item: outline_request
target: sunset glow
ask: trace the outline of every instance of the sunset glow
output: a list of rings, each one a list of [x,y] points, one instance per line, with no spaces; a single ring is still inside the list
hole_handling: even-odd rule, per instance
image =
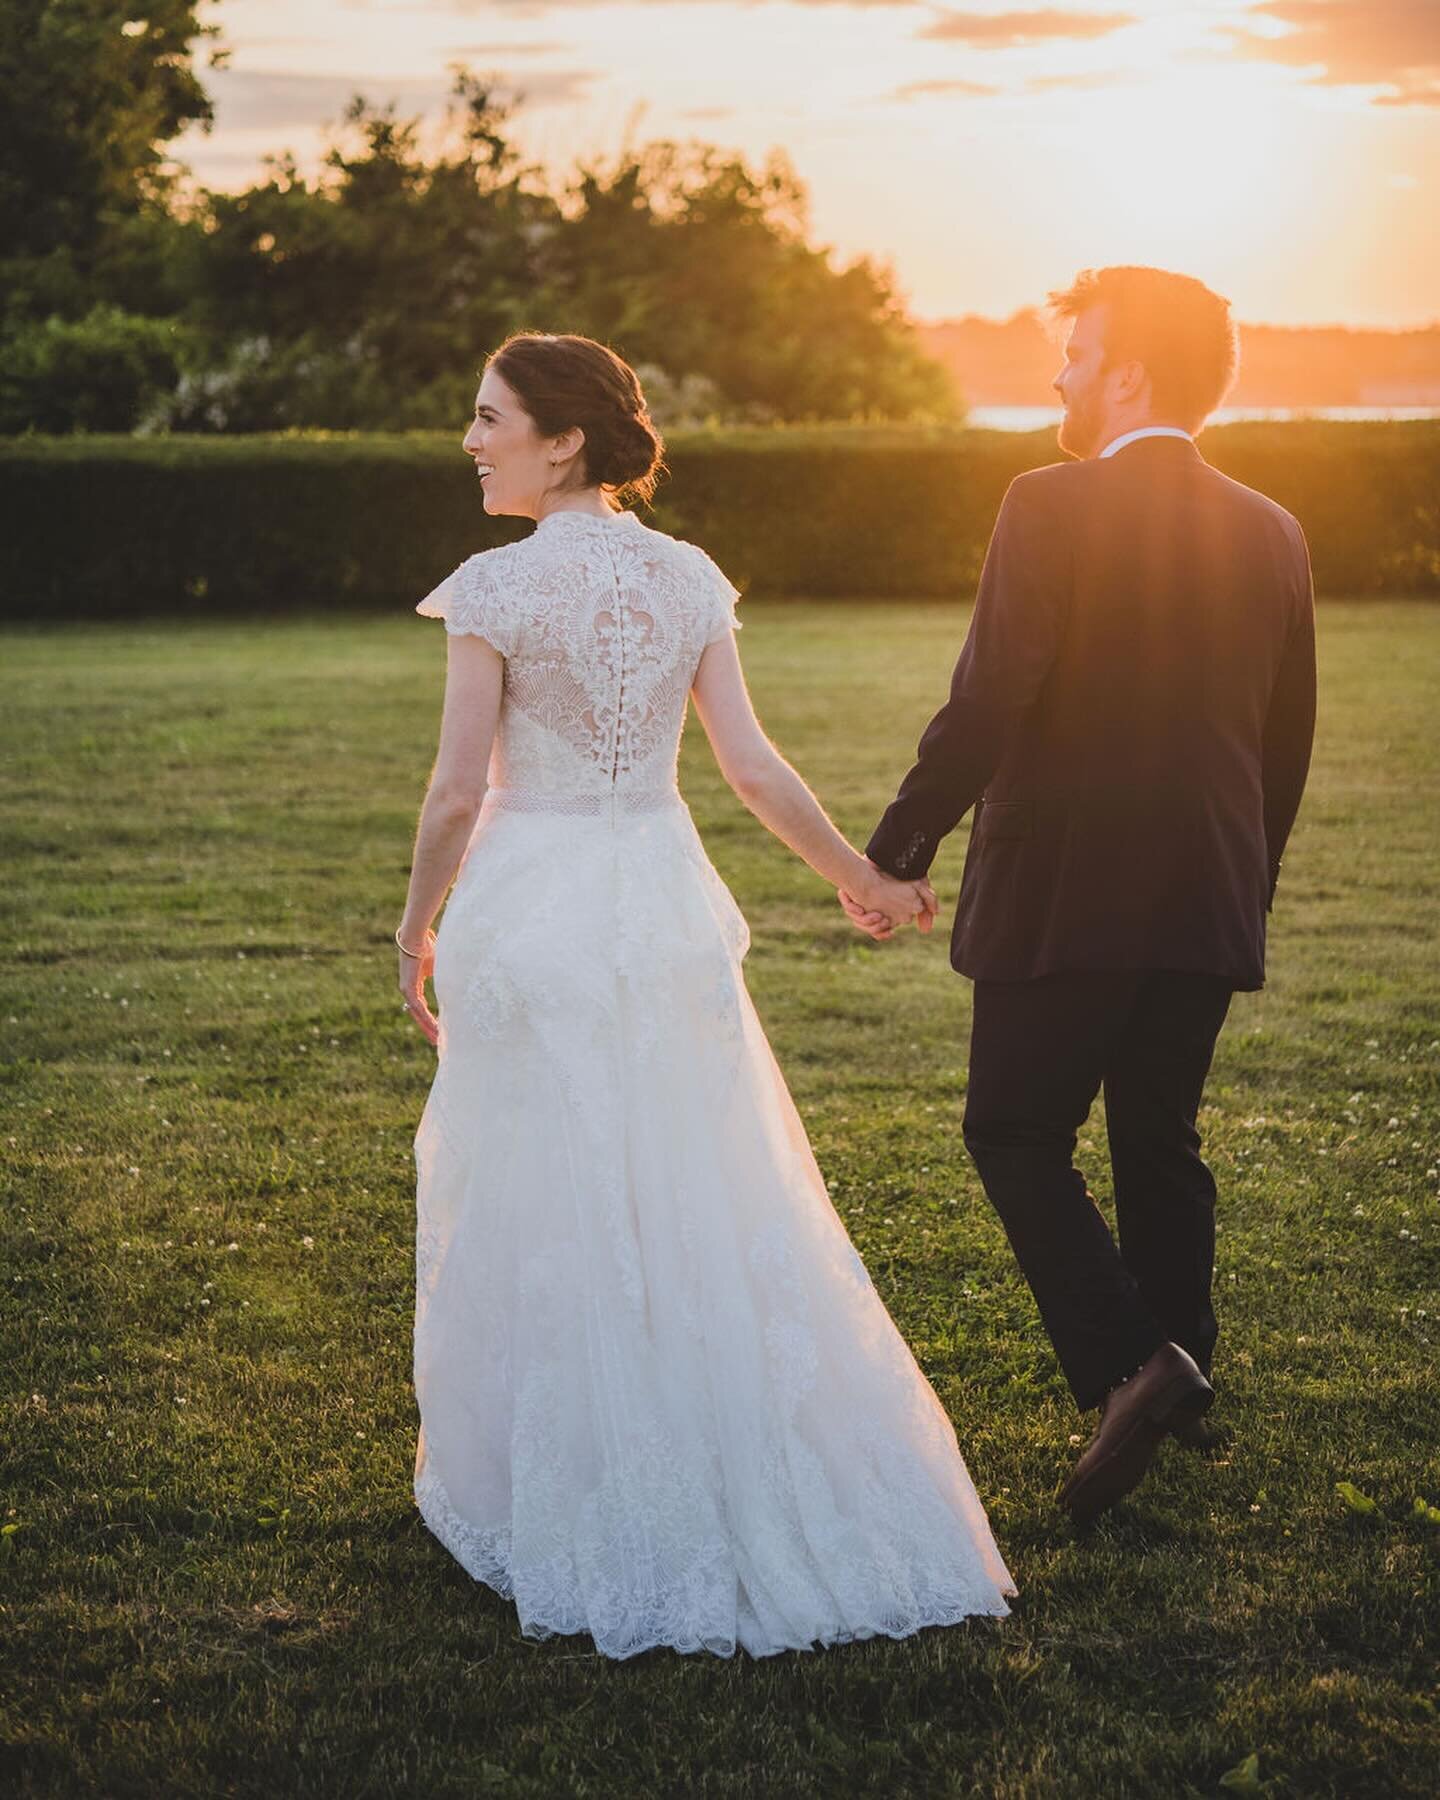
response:
[[[1270,0],[1258,5],[1137,0],[952,8],[892,3],[531,0],[228,0],[206,12],[233,51],[229,67],[203,74],[218,107],[215,132],[181,138],[177,152],[212,186],[242,186],[257,177],[263,153],[289,148],[309,167],[352,91],[439,123],[451,62],[462,61],[525,97],[512,132],[531,159],[560,174],[579,157],[612,156],[625,141],[701,138],[757,158],[781,147],[811,192],[813,235],[845,257],[868,251],[893,263],[903,295],[919,316],[1009,315],[1088,264],[1138,260],[1189,269],[1229,296],[1242,319],[1414,327],[1440,319],[1440,8],[1395,0]]]

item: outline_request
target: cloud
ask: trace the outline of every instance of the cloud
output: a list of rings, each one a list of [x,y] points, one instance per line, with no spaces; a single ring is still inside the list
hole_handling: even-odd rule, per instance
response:
[[[1300,69],[1315,69],[1313,85],[1382,85],[1392,90],[1375,98],[1376,105],[1440,105],[1440,4],[1435,0],[1266,0],[1250,8],[1247,18],[1289,28],[1277,37],[1233,26],[1225,29],[1233,47],[1249,57]]]
[[[936,26],[919,34],[928,37],[953,37],[985,47],[1002,47],[1061,39],[1091,39],[1136,22],[1132,15],[1074,13],[1057,7],[997,15],[946,11]],[[481,13],[526,17],[616,4],[618,0],[404,0],[388,10],[469,15]],[[854,8],[912,8],[925,0],[791,0],[792,4],[814,7],[844,6]],[[681,4],[683,0],[634,0],[657,7]],[[360,10],[368,8],[372,0],[344,0],[347,5]],[[732,0],[733,4],[753,7],[765,4],[767,0]],[[699,0],[714,5],[716,0]]]
[[[457,58],[500,58],[549,54],[568,47],[559,41],[499,42],[494,41],[450,46],[442,53]]]
[[[528,18],[556,12],[595,8],[617,4],[621,0],[407,0],[386,9],[394,12],[451,13],[469,16],[478,13],[509,15]],[[793,0],[794,4],[816,7],[828,6],[869,7],[914,7],[921,0]],[[658,7],[678,5],[682,0],[635,0],[636,3]],[[346,4],[358,10],[367,10],[371,0],[345,0]],[[733,0],[733,4],[742,4],[750,7],[765,4],[765,0]],[[714,4],[716,0],[698,0],[698,3]]]
[[[1106,71],[1032,77],[1016,87],[1006,88],[960,79],[934,79],[909,82],[883,97],[889,101],[901,101],[945,95],[985,98],[1006,94],[1017,96],[1065,91],[1090,91],[1132,85],[1138,77],[1133,73],[1119,68]]]
[[[1133,84],[1136,79],[1134,74],[1121,70],[1031,77],[1025,84],[1025,91],[1031,93],[1044,93],[1056,91],[1079,91],[1103,89]]]
[[[1040,10],[989,14],[949,11],[916,35],[920,38],[962,42],[976,48],[1010,48],[1060,40],[1095,40],[1138,22],[1133,15],[1122,13],[1081,13],[1052,8]]]
[[[958,79],[936,79],[910,82],[894,90],[884,98],[893,101],[904,102],[919,98],[942,96],[958,96],[978,98],[988,98],[999,94],[1003,91],[995,86]]]
[[[449,98],[450,84],[447,78],[356,75],[348,76],[238,70],[226,68],[207,72],[206,82],[215,103],[217,127],[227,130],[306,128],[339,119],[354,94],[361,93],[375,105],[394,103],[401,115],[439,112]],[[503,84],[508,90],[522,92],[526,105],[534,107],[561,103],[580,97],[586,85],[598,77],[595,70],[550,71]]]
[[[206,80],[215,104],[217,125],[229,130],[276,129],[313,125],[339,117],[356,91],[381,104],[393,100],[401,111],[418,112],[441,107],[449,90],[445,79],[352,77],[227,69],[210,71]]]
[[[260,49],[279,49],[310,48],[333,49],[333,40],[329,38],[310,36],[245,36],[242,41],[245,52]]]

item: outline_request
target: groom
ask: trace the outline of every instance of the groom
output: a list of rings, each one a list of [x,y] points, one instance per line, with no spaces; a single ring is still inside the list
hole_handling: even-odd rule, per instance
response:
[[[916,760],[866,848],[882,871],[918,883],[930,914],[937,903],[924,878],[942,838],[975,808],[951,945],[953,966],[975,982],[964,1138],[1030,1287],[1078,1407],[1101,1409],[1098,1427],[1061,1492],[1061,1503],[1083,1524],[1139,1483],[1165,1433],[1203,1444],[1217,1326],[1212,1304],[1215,1182],[1201,1157],[1196,1112],[1232,991],[1263,986],[1266,916],[1309,766],[1315,711],[1314,613],[1307,543],[1290,513],[1208,465],[1193,440],[1234,379],[1237,339],[1226,302],[1192,278],[1142,266],[1086,271],[1049,306],[1072,324],[1056,388],[1065,406],[1058,445],[1074,459],[1022,474],[1008,487],[986,555],[972,622],[946,701],[925,730]],[[1071,1161],[1078,1130],[1103,1088],[1119,1245]],[[841,896],[851,919],[879,938],[891,925]]]

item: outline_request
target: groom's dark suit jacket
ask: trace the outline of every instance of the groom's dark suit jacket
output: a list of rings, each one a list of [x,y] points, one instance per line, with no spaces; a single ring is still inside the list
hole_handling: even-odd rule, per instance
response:
[[[1242,990],[1263,986],[1266,915],[1309,765],[1315,713],[1314,609],[1308,550],[1298,522],[1276,503],[1212,469],[1191,440],[1147,437],[1100,459],[1055,464],[1019,476],[1008,489],[987,552],[970,631],[953,674],[950,697],[923,733],[917,759],[870,841],[868,855],[890,873],[911,879],[927,872],[941,839],[975,806],[952,942],[953,966],[976,980],[1030,979],[1057,970],[1162,968],[1216,972]]]

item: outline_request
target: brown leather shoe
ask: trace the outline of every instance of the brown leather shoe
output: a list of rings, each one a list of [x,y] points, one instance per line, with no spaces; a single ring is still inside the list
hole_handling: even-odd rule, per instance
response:
[[[1099,1426],[1062,1489],[1059,1500],[1078,1524],[1086,1524],[1131,1491],[1145,1475],[1159,1443],[1169,1430],[1199,1418],[1212,1403],[1215,1393],[1191,1356],[1178,1343],[1164,1342],[1137,1372],[1111,1390],[1102,1404]]]
[[[1167,1429],[1177,1442],[1187,1449],[1198,1452],[1210,1452],[1227,1447],[1231,1441],[1231,1433],[1226,1426],[1212,1422],[1209,1418],[1198,1417],[1187,1420],[1172,1421]]]

